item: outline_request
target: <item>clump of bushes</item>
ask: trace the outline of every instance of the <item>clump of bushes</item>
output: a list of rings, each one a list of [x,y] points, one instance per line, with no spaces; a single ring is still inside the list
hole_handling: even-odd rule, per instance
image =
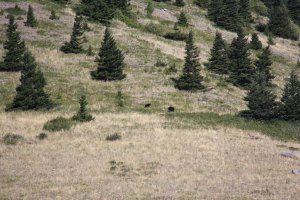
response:
[[[106,140],[109,141],[113,141],[120,140],[121,139],[121,135],[118,133],[114,133],[112,134],[108,134],[110,135],[106,136]]]
[[[176,31],[177,32],[169,32],[164,35],[165,38],[168,39],[174,40],[177,41],[185,41],[187,37],[187,34]]]
[[[69,119],[67,119],[63,117],[58,117],[56,118],[51,120],[45,123],[43,129],[49,131],[53,132],[58,131],[65,130],[69,130],[73,124],[73,122]]]
[[[47,137],[49,136],[45,133],[41,133],[37,136],[36,137],[37,139],[42,140],[49,138]]]
[[[15,134],[14,134],[9,133],[5,135],[3,139],[4,144],[9,145],[16,145],[19,141],[23,140],[23,136],[22,136]]]

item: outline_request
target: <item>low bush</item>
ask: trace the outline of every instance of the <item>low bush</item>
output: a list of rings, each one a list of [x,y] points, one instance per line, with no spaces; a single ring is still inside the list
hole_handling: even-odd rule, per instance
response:
[[[37,139],[42,140],[49,138],[47,137],[49,136],[45,133],[41,133],[37,136],[36,137]]]
[[[117,133],[112,133],[114,134],[109,134],[106,138],[107,141],[111,141],[120,140],[121,139],[121,135]]]
[[[64,130],[69,130],[73,124],[73,122],[69,119],[67,119],[62,117],[58,117],[56,118],[51,120],[45,123],[43,129],[48,131],[52,131],[52,132]]]
[[[187,34],[179,32],[171,32],[167,33],[163,36],[167,39],[169,39],[177,41],[185,41],[187,37]]]
[[[23,140],[23,137],[19,135],[15,134],[8,133],[10,134],[6,134],[3,139],[3,142],[7,145],[14,145],[18,143],[19,141]]]

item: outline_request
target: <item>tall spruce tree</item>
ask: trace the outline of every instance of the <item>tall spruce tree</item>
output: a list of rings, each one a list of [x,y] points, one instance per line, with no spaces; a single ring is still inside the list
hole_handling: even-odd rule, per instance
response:
[[[6,106],[6,111],[23,110],[30,110],[49,109],[53,107],[53,103],[49,98],[48,94],[44,92],[44,86],[47,84],[41,71],[36,69],[37,65],[34,58],[29,51],[26,51],[23,58],[24,65],[21,72],[21,76],[20,80],[21,84],[16,88],[17,93],[12,103]]]
[[[243,111],[239,114],[246,118],[251,118],[261,120],[271,120],[277,117],[279,104],[276,100],[276,96],[272,93],[271,88],[269,88],[266,80],[265,77],[264,73],[257,72],[254,76],[254,78],[250,87],[250,89],[246,97],[245,96],[245,101],[247,101],[248,110]]]
[[[83,53],[84,51],[82,45],[84,30],[83,25],[83,21],[82,16],[78,15],[76,15],[71,37],[70,42],[65,42],[63,46],[59,49],[63,52],[66,53],[76,53],[74,54]]]
[[[14,16],[10,15],[9,16],[9,22],[7,26],[6,35],[7,39],[4,43],[4,48],[6,52],[4,56],[4,61],[0,63],[0,71],[18,71],[22,69],[22,59],[25,49],[25,45],[24,41],[21,40],[20,34],[17,30],[18,26],[16,22],[15,24]]]
[[[249,0],[240,0],[239,5],[239,16],[241,19],[242,24],[247,25],[252,21],[252,18],[250,8],[250,4]]]
[[[86,122],[90,121],[94,119],[92,115],[89,112],[87,108],[88,103],[85,95],[81,95],[81,98],[80,96],[79,101],[80,107],[77,113],[72,118],[73,120],[82,122]]]
[[[274,4],[276,5],[271,9],[270,16],[270,20],[268,24],[268,28],[271,33],[277,36],[284,38],[290,39],[297,40],[299,36],[298,35],[292,28],[291,22],[289,17],[288,12],[282,0],[280,2],[282,3],[278,4]]]
[[[219,20],[221,16],[222,6],[222,0],[210,0],[209,4],[208,5],[208,18],[214,22],[218,24],[218,20]]]
[[[27,21],[25,22],[25,26],[33,27],[37,27],[38,23],[36,19],[35,18],[32,6],[30,5],[29,4],[27,15]]]
[[[292,19],[296,24],[300,26],[300,0],[288,0],[288,4],[289,14]]]
[[[182,75],[178,79],[174,80],[175,84],[175,88],[182,90],[194,91],[204,89],[204,87],[202,84],[203,78],[200,74],[200,66],[201,68],[199,61],[199,53],[197,48],[194,44],[193,34],[191,31],[188,35],[186,42],[186,46],[185,50],[186,50],[185,62]]]
[[[111,81],[124,79],[127,75],[123,73],[124,61],[124,57],[122,53],[117,47],[117,45],[109,29],[110,28],[106,28],[104,37],[100,51],[98,55],[99,56],[96,60],[98,67],[96,71],[92,71],[91,74],[92,78],[96,80]]]
[[[281,109],[281,114],[280,118],[286,120],[300,120],[300,82],[298,77],[295,71],[293,69],[290,76],[290,77],[288,81],[285,86],[283,94],[281,101],[282,102]]]
[[[271,58],[271,54],[270,47],[269,45],[268,47],[264,48],[262,52],[258,57],[258,59],[255,63],[256,70],[265,75],[266,82],[268,86],[270,86],[272,85],[271,81],[275,78],[271,73],[271,68],[272,62],[270,56]]]
[[[233,40],[230,47],[229,54],[230,71],[230,75],[229,79],[234,85],[242,87],[247,89],[250,86],[252,77],[254,72],[251,62],[250,57],[249,59],[250,54],[248,50],[247,39],[245,39],[245,35],[243,34],[242,30],[238,30],[238,37],[234,39]]]
[[[233,31],[237,31],[239,26],[239,18],[240,20],[238,13],[238,5],[237,0],[223,0],[222,7],[221,11],[220,16],[217,21],[217,25],[227,30]]]
[[[258,34],[257,33],[253,33],[251,37],[251,41],[249,45],[250,50],[251,49],[258,50],[262,48],[262,44],[258,37]]]
[[[216,35],[211,52],[211,56],[208,63],[206,63],[207,69],[216,73],[221,74],[227,74],[229,71],[229,61],[228,57],[226,44],[222,37],[221,33],[217,32]]]
[[[177,25],[182,26],[188,26],[188,21],[186,16],[184,12],[181,12],[178,18]]]

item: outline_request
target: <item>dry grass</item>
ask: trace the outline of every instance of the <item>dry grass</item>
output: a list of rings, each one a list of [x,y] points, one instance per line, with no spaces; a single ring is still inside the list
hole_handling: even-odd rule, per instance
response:
[[[48,82],[46,90],[51,94],[51,98],[61,105],[54,111],[43,113],[28,112],[10,113],[0,112],[0,140],[7,133],[21,134],[26,140],[14,147],[0,143],[0,199],[297,199],[300,187],[298,177],[291,174],[291,170],[299,167],[299,160],[284,158],[278,154],[290,146],[300,148],[299,144],[274,141],[255,132],[245,131],[225,127],[197,128],[179,127],[183,122],[178,119],[167,119],[161,115],[171,104],[179,112],[201,112],[234,113],[245,108],[244,96],[245,92],[231,85],[219,86],[219,77],[204,70],[202,72],[210,91],[196,93],[180,92],[174,88],[170,78],[179,76],[183,62],[184,52],[184,43],[167,40],[153,34],[145,33],[138,29],[131,28],[118,21],[113,21],[112,31],[119,46],[125,54],[127,78],[122,81],[107,83],[92,81],[89,72],[95,68],[94,58],[83,55],[66,55],[58,51],[63,42],[69,40],[74,14],[69,8],[59,10],[60,20],[55,22],[48,19],[50,14],[48,4],[33,3],[36,14],[41,23],[39,28],[33,29],[23,26],[23,20],[18,21],[22,36],[35,56]],[[96,119],[92,122],[76,125],[69,131],[48,134],[49,138],[43,142],[35,138],[40,133],[45,122],[58,116],[70,117],[78,107],[77,98],[83,90],[87,94],[91,109]],[[196,41],[200,51],[201,63],[208,59],[211,39],[216,29],[203,17],[203,11],[188,4],[185,8],[195,29]],[[19,73],[0,73],[0,110],[12,100],[19,77]],[[272,50],[277,54],[290,59],[293,64],[300,49],[288,42],[278,39]],[[292,64],[283,59],[274,61],[273,70],[276,76],[275,82],[281,89]],[[88,40],[84,47],[91,45],[97,52],[101,44],[104,27],[90,22],[93,31],[85,34]],[[156,9],[154,22],[159,23],[163,20],[173,20],[180,10],[172,9]],[[154,66],[158,60],[177,64],[178,73],[169,75],[164,74],[164,69]],[[125,113],[115,113],[117,109],[114,102],[115,94],[120,88],[125,95]],[[106,136],[114,133],[121,134],[122,140],[111,142],[105,140]],[[0,16],[0,36],[4,35],[5,16]],[[142,12],[146,4],[134,0],[133,4]],[[13,7],[14,3],[0,2],[0,8]],[[222,31],[228,41],[234,37],[233,33]],[[143,109],[145,103],[153,103],[149,112]],[[27,9],[28,3],[21,2],[21,8]],[[141,18],[141,23],[149,23],[149,19]],[[290,55],[287,49],[293,46]],[[4,55],[1,47],[0,56]],[[299,158],[299,151],[295,151]]]
[[[11,199],[143,199],[178,199],[182,198],[193,199],[236,199],[240,198],[259,199],[297,199],[300,185],[297,176],[291,174],[291,170],[299,166],[299,160],[282,157],[278,154],[286,149],[281,144],[300,148],[299,144],[277,142],[253,132],[244,132],[234,129],[221,128],[209,129],[181,129],[175,128],[180,121],[168,121],[163,116],[136,113],[116,114],[103,114],[97,115],[95,121],[75,126],[72,130],[68,131],[49,134],[49,139],[41,141],[34,138],[42,131],[43,124],[61,113],[46,114],[42,113],[13,113],[7,114],[1,113],[0,118],[0,137],[9,132],[20,134],[26,138],[24,142],[14,147],[0,144],[0,197]],[[122,140],[111,142],[104,140],[107,135],[116,132],[122,134]],[[110,160],[119,163],[113,171]]]

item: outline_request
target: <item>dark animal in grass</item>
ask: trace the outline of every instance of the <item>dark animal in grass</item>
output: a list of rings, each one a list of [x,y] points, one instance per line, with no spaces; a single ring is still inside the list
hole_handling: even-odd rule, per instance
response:
[[[174,112],[175,110],[175,108],[171,106],[168,107],[168,112]]]
[[[149,102],[147,105],[146,103],[144,107],[147,108],[151,107],[151,104]]]

